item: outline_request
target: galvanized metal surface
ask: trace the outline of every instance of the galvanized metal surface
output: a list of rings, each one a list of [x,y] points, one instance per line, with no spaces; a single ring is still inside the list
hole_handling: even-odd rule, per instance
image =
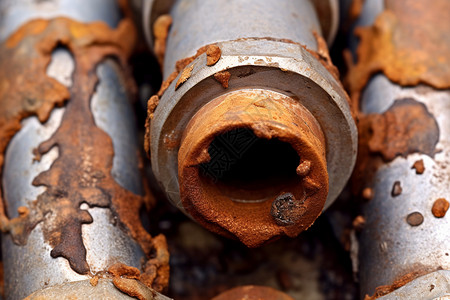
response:
[[[250,16],[244,11],[237,11],[239,7],[248,3],[240,0],[237,7],[235,2],[224,1],[220,2],[214,1],[205,1],[200,4],[206,6],[200,8],[201,20],[196,20],[200,26],[202,26],[202,22],[208,22],[213,21],[218,10],[220,10],[219,14],[228,17],[233,9],[233,14],[237,12],[243,19],[234,21],[230,20],[226,20],[229,25],[234,24],[233,31],[240,30],[241,34],[247,27],[243,24],[251,24],[252,29],[259,31],[258,27],[262,24],[264,29],[274,31],[275,28],[270,29],[266,28],[272,26],[271,22],[275,20],[275,24],[281,24],[287,17],[289,21],[296,17],[295,24],[305,17],[310,20],[311,16],[307,14],[311,3],[316,7],[315,18],[318,18],[322,29],[323,27],[328,34],[324,36],[330,47],[337,33],[339,21],[339,7],[337,0],[312,0],[304,1],[257,1],[252,5],[252,9],[256,9],[260,12],[264,12],[257,20],[247,18]],[[169,14],[176,0],[143,0],[142,8],[143,8],[142,14],[144,35],[150,48],[153,48],[153,37],[152,26],[157,17],[163,14]],[[289,36],[295,36],[301,28],[292,27],[283,29]],[[203,28],[199,26],[199,32],[210,31],[216,30],[216,27],[209,28],[206,23]],[[293,8],[297,8],[306,4],[308,9],[304,9],[289,11],[286,9]],[[190,8],[198,9],[200,6],[194,2]],[[230,29],[219,28],[220,32]],[[195,16],[191,15],[186,18],[192,18]],[[316,11],[320,9],[321,13]],[[261,35],[259,35],[250,37],[256,37]]]
[[[329,206],[341,191],[352,171],[356,155],[356,129],[342,88],[321,63],[316,60],[312,55],[299,45],[266,40],[244,40],[219,43],[222,53],[221,59],[213,66],[206,66],[206,54],[201,55],[192,63],[194,67],[191,76],[179,89],[175,91],[176,78],[164,94],[155,112],[151,127],[151,151],[152,167],[155,175],[174,204],[181,208],[178,184],[177,167],[177,149],[170,149],[165,146],[165,140],[169,139],[174,142],[180,141],[185,126],[199,108],[211,100],[223,94],[243,88],[258,88],[276,91],[291,96],[297,96],[299,100],[318,120],[326,137],[327,149],[327,159],[330,187],[329,193],[325,208]],[[212,76],[223,69],[231,73],[229,88],[225,90]]]
[[[91,106],[96,124],[110,135],[113,141],[115,154],[112,172],[114,179],[124,187],[137,194],[142,194],[142,183],[139,173],[137,156],[138,148],[133,114],[124,85],[124,78],[114,60],[108,60],[99,66],[97,72],[100,81],[92,98]],[[50,118],[45,124],[41,124],[36,117],[30,117],[22,121],[22,129],[14,136],[6,152],[2,186],[9,217],[16,217],[18,206],[26,206],[46,189],[42,187],[34,187],[31,183],[36,176],[49,168],[58,155],[57,146],[41,158],[40,162],[33,161],[33,149],[52,135],[60,125],[65,109],[61,108],[53,110]],[[6,299],[21,299],[38,290],[46,287],[89,278],[73,271],[65,258],[52,259],[50,255],[51,247],[43,238],[41,223],[31,232],[26,246],[19,246],[13,243],[9,235],[3,235],[2,244],[3,261],[5,273],[5,291]],[[90,208],[83,204],[81,208],[89,211],[93,218],[93,223],[82,227],[83,242],[87,250],[87,260],[93,272],[104,271],[114,263],[121,262],[134,267],[140,267],[143,253],[137,243],[118,227],[110,210],[101,208]],[[85,2],[61,1],[0,1],[0,10],[2,17],[0,21],[1,34],[0,39],[4,38],[24,22],[36,17],[50,18],[63,15],[87,22],[101,20],[106,21],[111,26],[115,26],[120,18],[119,11],[115,1],[94,0]],[[71,85],[74,60],[66,49],[56,49],[52,56],[52,61],[46,73],[67,86]]]
[[[248,0],[244,1],[236,0],[223,0],[213,1],[197,0],[185,1],[181,0],[175,2],[170,11],[173,20],[167,40],[163,74],[165,79],[174,71],[175,63],[179,60],[194,55],[199,48],[212,43],[249,38],[267,38],[292,40],[305,46],[312,50],[317,51],[317,43],[312,31],[321,34],[320,25],[314,8],[310,1],[306,0],[297,1],[285,0]],[[250,48],[247,54],[253,54]]]

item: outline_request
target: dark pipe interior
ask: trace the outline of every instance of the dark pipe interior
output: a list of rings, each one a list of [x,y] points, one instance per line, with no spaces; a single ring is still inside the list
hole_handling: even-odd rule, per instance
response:
[[[262,200],[266,198],[275,196],[289,185],[299,183],[300,180],[296,173],[296,169],[299,164],[300,159],[297,153],[289,144],[276,139],[262,139],[257,137],[252,130],[245,128],[239,128],[227,132],[216,137],[210,145],[208,150],[211,160],[207,163],[200,165],[200,172],[203,177],[219,187],[222,193],[230,197],[242,200]]]

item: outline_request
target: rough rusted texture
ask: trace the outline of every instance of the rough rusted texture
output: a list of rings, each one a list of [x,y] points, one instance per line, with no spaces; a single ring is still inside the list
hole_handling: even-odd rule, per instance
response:
[[[372,296],[366,295],[364,299],[365,300],[374,300],[380,297],[384,296],[405,285],[415,279],[428,273],[432,271],[433,270],[430,270],[418,267],[419,269],[420,270],[413,271],[402,276],[398,279],[394,281],[391,285],[385,285],[377,287],[375,292]]]
[[[234,288],[219,295],[211,299],[214,300],[244,300],[242,299],[249,300],[295,300],[292,297],[275,289],[269,287],[257,286],[243,286],[241,287]]]
[[[175,89],[176,90],[189,79],[193,70],[194,66],[195,65],[191,65],[191,66],[184,68],[176,84]]]
[[[214,44],[210,45],[208,45],[206,50],[207,60],[207,66],[212,66],[216,64],[219,60],[221,56],[221,51],[220,47]]]
[[[124,264],[120,263],[116,263],[108,269],[108,273],[113,276],[113,283],[115,287],[124,293],[132,297],[143,300],[153,299],[156,295],[153,291],[148,289],[141,281],[141,274],[138,268],[128,266]]]
[[[439,139],[439,128],[437,122],[434,117],[427,109],[425,105],[410,98],[396,100],[390,108],[382,114],[372,114],[366,115],[360,114],[358,121],[358,154],[356,166],[352,178],[353,190],[355,194],[360,194],[367,182],[371,182],[371,179],[379,167],[387,161],[391,161],[398,156],[406,156],[413,153],[420,153],[434,156],[435,152],[435,147]]]
[[[14,242],[18,244],[25,244],[30,233],[37,224],[42,222],[44,238],[52,246],[51,257],[65,257],[76,272],[86,274],[90,271],[86,259],[86,252],[81,235],[81,225],[93,222],[92,218],[88,211],[80,209],[80,204],[85,203],[92,207],[110,208],[122,227],[139,243],[149,259],[144,268],[154,280],[149,285],[163,286],[167,284],[168,270],[168,256],[164,236],[159,236],[153,239],[145,230],[139,220],[139,210],[145,203],[144,197],[136,195],[120,186],[113,178],[111,173],[114,151],[111,138],[102,130],[96,126],[90,108],[90,101],[98,81],[96,70],[97,65],[108,57],[115,57],[126,71],[126,62],[131,54],[136,37],[131,20],[123,19],[115,30],[100,22],[85,24],[64,18],[58,18],[51,20],[35,20],[24,25],[1,46],[1,70],[7,70],[8,74],[1,74],[2,89],[0,95],[0,121],[9,131],[1,131],[1,142],[7,142],[19,129],[20,120],[29,115],[37,114],[41,121],[45,121],[54,104],[59,104],[69,98],[61,125],[51,138],[39,145],[35,152],[36,160],[56,146],[59,151],[59,157],[55,160],[50,169],[38,175],[33,181],[33,185],[47,187],[28,208],[21,208],[19,217],[8,221],[2,213],[2,230],[10,233]],[[48,77],[46,71],[52,52],[58,46],[66,47],[74,57],[75,69],[73,76],[73,84],[69,90]],[[4,146],[0,153],[4,152]]]
[[[157,59],[161,67],[163,65],[166,48],[166,42],[168,35],[169,30],[172,23],[172,16],[165,14],[167,15],[162,15],[157,18],[153,25],[154,45],[154,52]]]
[[[227,71],[221,71],[223,72],[218,72],[214,74],[214,79],[218,81],[222,86],[224,89],[228,88],[229,84],[229,80],[231,76],[231,73]]]
[[[423,223],[424,219],[423,215],[419,212],[412,212],[414,213],[410,213],[406,218],[406,221],[409,225],[414,227],[417,226],[421,225]]]
[[[400,195],[402,192],[401,182],[399,181],[395,181],[392,187],[391,194],[392,197],[396,197]]]
[[[432,114],[427,109],[425,105],[412,99],[408,98],[395,101],[393,105],[385,112],[379,115],[372,115],[372,125],[371,127],[373,134],[369,142],[370,151],[376,153],[380,153],[387,162],[400,155],[404,157],[412,153],[421,153],[434,157],[435,147],[439,138],[439,128],[437,122]]]
[[[425,169],[425,168],[424,164],[423,159],[419,159],[421,160],[418,160],[413,164],[412,169],[415,169],[416,170],[416,174],[419,174],[420,175],[424,173]]]
[[[450,41],[448,37],[448,30],[450,26],[450,19],[448,15],[450,8],[450,2],[446,0],[435,0],[431,6],[429,1],[405,0],[406,1],[386,0],[385,4],[386,10],[379,15],[372,27],[357,28],[355,34],[361,39],[357,51],[358,63],[350,69],[347,80],[349,92],[355,104],[359,101],[360,93],[372,75],[382,71],[390,80],[402,85],[416,85],[420,83],[424,83],[439,89],[450,88]]]
[[[434,203],[432,207],[432,214],[437,218],[443,218],[446,214],[448,210],[450,205],[448,201],[444,198],[438,198]]]
[[[178,156],[179,168],[178,172],[181,198],[184,208],[203,226],[214,232],[238,239],[249,247],[255,247],[282,235],[295,236],[310,226],[321,212],[328,193],[328,176],[326,166],[324,137],[319,125],[308,111],[293,99],[266,91],[238,91],[220,97],[206,104],[189,123],[184,133]],[[222,188],[214,180],[210,180],[200,173],[201,166],[211,161],[210,145],[217,136],[241,128],[251,130],[258,139],[275,139],[289,144],[300,158],[300,164],[306,160],[311,162],[311,170],[306,176],[298,176],[295,172],[297,166],[293,164],[293,178],[282,185],[274,187],[270,195],[260,195],[265,201],[253,203],[234,202],[229,195],[235,192],[237,197],[247,197],[244,191]],[[276,197],[286,193],[292,193],[296,205],[291,205],[299,215],[288,219],[293,223],[279,225],[271,214],[272,204]]]

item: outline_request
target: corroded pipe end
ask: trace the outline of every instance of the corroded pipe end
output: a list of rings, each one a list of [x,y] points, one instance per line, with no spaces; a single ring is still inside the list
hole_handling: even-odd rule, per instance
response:
[[[199,110],[189,123],[184,133],[178,155],[178,173],[182,204],[187,212],[202,225],[212,231],[228,237],[236,238],[251,248],[284,235],[292,237],[311,226],[321,212],[327,197],[328,189],[328,177],[325,153],[325,139],[318,123],[309,111],[295,99],[273,91],[249,89],[236,91],[223,95],[213,100]]]
[[[212,300],[239,300],[243,299],[252,300],[293,300],[293,298],[285,293],[281,292],[269,287],[257,286],[244,286],[240,287],[234,288],[223,293],[213,298]]]

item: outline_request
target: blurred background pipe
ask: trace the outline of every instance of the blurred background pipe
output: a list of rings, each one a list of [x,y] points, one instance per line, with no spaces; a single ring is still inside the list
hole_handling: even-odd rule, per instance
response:
[[[450,179],[448,167],[450,160],[450,90],[446,89],[440,90],[423,84],[412,86],[402,86],[393,82],[383,74],[377,74],[372,76],[362,92],[360,100],[360,109],[363,116],[385,115],[390,112],[395,116],[393,109],[408,104],[408,114],[412,115],[417,107],[429,113],[414,118],[416,123],[409,123],[406,133],[397,132],[396,134],[411,134],[403,141],[407,145],[415,144],[415,139],[422,139],[426,148],[436,149],[431,153],[424,153],[420,151],[405,155],[396,155],[395,159],[382,161],[375,155],[370,156],[371,162],[380,161],[373,176],[367,180],[368,168],[356,174],[355,180],[365,187],[363,195],[368,202],[363,205],[363,213],[365,224],[359,239],[359,266],[361,297],[372,295],[381,299],[437,299],[450,294],[450,217],[445,208],[450,200]],[[384,0],[366,0],[356,26],[371,26],[385,7]],[[438,127],[423,138],[412,134],[418,126],[427,126],[430,122]],[[351,49],[355,53],[359,41],[354,35],[350,41]],[[417,18],[417,26],[429,26],[422,19]],[[406,117],[399,120],[399,124],[410,122]],[[390,127],[391,133],[395,134],[395,127]],[[396,141],[387,139],[387,143]],[[437,17],[434,22],[441,22]],[[449,53],[441,53],[447,57]],[[420,48],[420,44],[415,45]]]
[[[181,1],[147,1],[144,6],[144,30],[153,46],[153,31],[158,37],[167,35],[164,54],[159,47],[156,54],[164,58],[163,65],[164,90],[150,100],[148,140],[153,172],[173,204],[178,207],[210,230],[226,236],[238,239],[248,246],[254,247],[284,235],[295,236],[309,227],[323,210],[330,206],[344,186],[352,170],[356,154],[356,131],[344,90],[332,73],[332,67],[325,62],[328,51],[321,35],[322,30],[315,5],[309,1]],[[335,1],[322,1],[332,11],[338,10]],[[331,13],[331,24],[337,24],[337,13]],[[165,23],[167,32],[160,32],[157,24]],[[332,40],[333,28],[326,39]]]
[[[21,246],[14,243],[9,234],[2,234],[2,248],[5,284],[5,299],[22,299],[36,291],[35,298],[44,296],[48,299],[60,299],[71,295],[82,298],[132,299],[117,290],[109,279],[101,279],[96,290],[89,282],[93,274],[106,271],[113,263],[120,262],[140,269],[144,254],[137,242],[117,226],[117,221],[111,222],[115,217],[108,208],[90,207],[83,203],[80,208],[89,212],[93,218],[93,223],[82,225],[82,238],[87,251],[87,260],[92,274],[82,275],[73,270],[66,259],[61,257],[55,258],[50,257],[51,246],[43,238],[42,223],[38,224],[31,233],[26,244]],[[96,68],[99,82],[91,101],[91,109],[97,126],[104,130],[111,137],[115,153],[113,163],[112,176],[123,187],[138,195],[143,195],[142,181],[139,169],[138,149],[134,116],[129,97],[123,72],[114,59],[107,59]],[[42,157],[41,162],[33,162],[33,150],[41,143],[50,138],[60,125],[66,108],[62,107],[53,110],[47,123],[41,124],[37,117],[28,117],[22,121],[22,128],[11,141],[6,151],[2,182],[2,189],[9,218],[18,217],[17,209],[21,206],[28,206],[30,201],[37,198],[46,188],[33,186],[32,181],[41,172],[48,170],[59,154],[56,147]],[[41,1],[27,0],[13,1],[5,0],[0,2],[0,41],[4,40],[24,23],[36,18],[44,18],[49,19],[60,16],[66,16],[83,22],[104,21],[114,29],[122,16],[116,1],[104,0],[73,1],[67,0]],[[51,62],[47,69],[47,75],[54,78],[67,87],[72,86],[72,76],[75,66],[74,60],[70,52],[64,48],[58,48],[53,52]],[[70,284],[76,280],[79,284]]]

